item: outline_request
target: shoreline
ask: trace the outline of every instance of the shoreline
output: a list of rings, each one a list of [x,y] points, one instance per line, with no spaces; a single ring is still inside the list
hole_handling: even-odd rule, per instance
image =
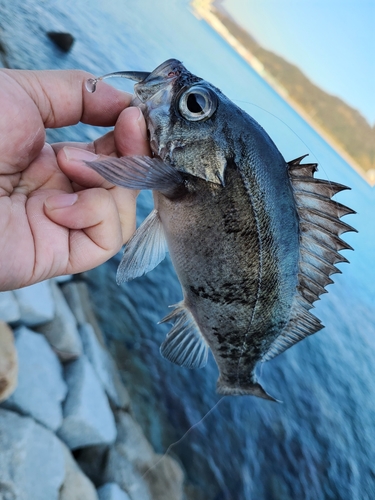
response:
[[[311,118],[301,106],[293,100],[287,90],[269,74],[262,63],[232,35],[226,27],[215,15],[211,9],[211,5],[215,5],[215,0],[192,0],[190,4],[194,15],[199,19],[206,21],[212,29],[214,29],[250,66],[254,70],[314,129],[361,177],[373,188],[375,185],[375,170],[373,169],[366,171],[344,150],[342,146]]]

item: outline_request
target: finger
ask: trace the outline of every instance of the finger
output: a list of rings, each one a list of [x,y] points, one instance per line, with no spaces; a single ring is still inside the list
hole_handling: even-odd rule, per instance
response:
[[[114,131],[115,144],[120,156],[135,155],[150,155],[151,153],[147,136],[147,127],[144,117],[139,108],[135,107],[130,107],[123,110],[118,119]]]
[[[88,166],[86,162],[94,161],[98,159],[98,155],[88,149],[86,144],[86,148],[79,148],[68,146],[61,148],[57,155],[57,159],[59,167],[65,175],[69,178],[71,182],[75,183],[84,188],[101,187],[108,189],[114,186],[107,181],[106,181],[96,172]]]
[[[60,168],[67,176],[71,180],[81,186],[90,187],[99,187],[110,188],[111,184],[106,181],[98,174],[88,167],[85,162],[95,161],[98,157],[94,155],[93,150],[99,155],[108,155],[117,151],[120,156],[129,155],[150,155],[150,150],[147,138],[147,133],[146,124],[143,116],[139,109],[131,107],[124,110],[121,114],[115,127],[115,131],[107,134],[96,141],[91,145],[80,145],[80,148],[68,146],[62,147],[64,143],[54,145],[55,152],[58,149],[57,160]]]
[[[44,71],[12,70],[2,70],[6,74],[21,86],[33,100],[38,108],[46,128],[54,128],[72,125],[81,121],[92,125],[105,126],[114,125],[118,116],[122,110],[130,104],[132,98],[131,94],[119,91],[101,81],[96,92],[92,94],[86,90],[85,83],[92,75],[86,72],[78,70],[48,70]]]
[[[82,272],[100,264],[115,254],[121,247],[123,243],[120,221],[114,199],[106,189],[94,188],[77,193],[50,196],[45,202],[44,209],[47,216],[53,221],[60,225],[71,229],[69,243],[70,253],[69,268],[66,272],[73,273]],[[135,211],[135,204],[130,204],[128,216],[128,239],[134,231]]]
[[[116,154],[116,150],[114,137],[114,133],[115,132],[111,131],[97,139],[95,142],[89,143],[67,142],[55,143],[51,145],[56,155],[64,148],[68,148],[67,151],[71,148],[79,149],[87,151],[95,154],[95,153],[108,156]]]

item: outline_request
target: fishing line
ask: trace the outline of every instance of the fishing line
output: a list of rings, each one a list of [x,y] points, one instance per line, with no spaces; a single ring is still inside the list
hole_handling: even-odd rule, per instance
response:
[[[332,184],[332,182],[324,168],[323,164],[318,157],[298,134],[298,133],[293,130],[291,126],[281,118],[265,108],[254,103],[253,102],[236,99],[230,99],[239,103],[245,103],[255,107],[267,113],[279,121],[291,131],[301,142],[306,148],[316,159],[320,169],[323,173],[330,184]],[[324,137],[322,137],[307,121],[306,123],[325,141]],[[337,211],[336,216],[340,218]],[[328,142],[327,144],[334,149]]]
[[[196,427],[205,421],[208,417],[218,406],[226,396],[222,396],[212,408],[197,422],[193,425],[184,433],[180,439],[174,442],[170,445],[162,456],[157,462],[147,469],[145,473],[142,475],[142,479],[143,478],[152,470],[160,464],[169,453],[172,448],[176,446],[181,442],[183,441],[185,437],[191,433]]]

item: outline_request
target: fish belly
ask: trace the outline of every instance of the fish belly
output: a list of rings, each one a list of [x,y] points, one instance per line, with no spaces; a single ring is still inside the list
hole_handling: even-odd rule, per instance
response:
[[[183,289],[185,307],[190,310],[201,332],[211,349],[219,368],[221,381],[229,386],[242,387],[255,383],[254,365],[260,360],[287,322],[295,286],[290,283],[297,280],[297,276],[286,276],[280,258],[279,239],[275,237],[275,222],[267,211],[261,196],[249,197],[239,173],[234,167],[226,171],[226,188],[197,179],[184,196],[176,200],[170,200],[159,194],[155,195],[155,203],[163,225],[172,261]],[[297,270],[298,253],[293,245]]]

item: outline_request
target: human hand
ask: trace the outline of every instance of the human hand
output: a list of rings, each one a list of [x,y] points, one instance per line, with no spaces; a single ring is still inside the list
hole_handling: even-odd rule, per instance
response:
[[[82,71],[34,71],[0,70],[0,290],[9,290],[29,285],[54,276],[82,272],[101,264],[115,254],[134,232],[135,218],[136,192],[113,186],[83,163],[95,159],[95,154],[116,156],[149,154],[145,122],[138,108],[129,107],[131,96],[102,83],[94,95],[85,91],[84,83],[90,75]],[[90,144],[71,143],[45,144],[45,129],[72,125],[80,122],[100,126],[115,126],[114,130]]]

